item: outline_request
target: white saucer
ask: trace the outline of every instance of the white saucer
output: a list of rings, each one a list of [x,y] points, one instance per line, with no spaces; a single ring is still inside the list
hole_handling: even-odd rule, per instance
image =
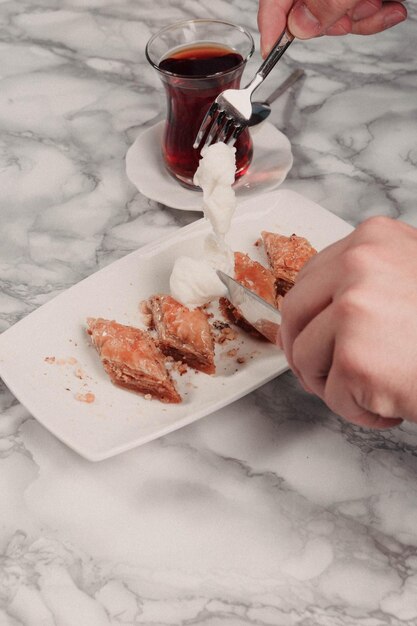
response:
[[[126,172],[128,177],[140,192],[150,199],[170,207],[190,211],[202,211],[202,192],[188,189],[183,187],[170,176],[166,170],[163,162],[160,148],[163,130],[165,122],[161,121],[147,129],[139,135],[126,154]],[[283,182],[292,165],[293,160],[290,143],[286,136],[268,122],[264,122],[250,129],[254,148],[253,161],[248,171],[234,186],[238,201],[248,198],[256,194],[271,191]]]

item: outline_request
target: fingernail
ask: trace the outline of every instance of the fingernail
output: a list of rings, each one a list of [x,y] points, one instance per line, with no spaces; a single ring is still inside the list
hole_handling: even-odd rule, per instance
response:
[[[302,38],[307,38],[317,36],[321,31],[321,24],[305,4],[301,2],[301,3],[295,5],[289,14],[288,23],[290,31],[295,37]]]
[[[386,29],[392,27],[401,22],[405,20],[406,16],[403,12],[399,11],[394,11],[394,12],[387,14],[384,19],[384,28]]]

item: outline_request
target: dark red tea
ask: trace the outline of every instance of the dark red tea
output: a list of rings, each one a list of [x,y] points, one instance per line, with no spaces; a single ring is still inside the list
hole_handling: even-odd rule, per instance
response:
[[[193,143],[205,113],[219,93],[226,89],[239,87],[244,60],[240,54],[222,45],[212,44],[196,44],[175,50],[158,64],[167,94],[167,119],[163,144],[163,156],[168,169],[174,176],[188,186],[192,186],[192,180],[200,159],[200,149],[193,149]],[[252,156],[252,143],[248,130],[244,130],[236,143],[236,178],[244,174],[249,166]]]
[[[231,70],[242,63],[243,59],[241,55],[230,49],[220,45],[214,44],[195,46],[188,46],[175,52],[170,56],[162,60],[159,65],[160,69],[183,76],[196,77],[207,77],[220,72],[225,72]]]

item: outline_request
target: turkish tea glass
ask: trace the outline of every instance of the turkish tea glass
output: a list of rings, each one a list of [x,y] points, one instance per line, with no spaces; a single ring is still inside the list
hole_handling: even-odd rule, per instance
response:
[[[146,46],[146,58],[158,73],[165,89],[167,107],[166,118],[162,141],[162,154],[165,165],[169,173],[184,186],[193,189],[197,189],[193,182],[193,178],[201,157],[200,148],[193,148],[194,140],[206,112],[219,93],[230,88],[239,88],[242,75],[247,61],[254,52],[254,44],[253,39],[249,32],[237,25],[219,20],[197,19],[180,22],[164,28],[151,37]],[[236,180],[247,171],[252,158],[253,148],[249,130],[244,129],[236,143]]]

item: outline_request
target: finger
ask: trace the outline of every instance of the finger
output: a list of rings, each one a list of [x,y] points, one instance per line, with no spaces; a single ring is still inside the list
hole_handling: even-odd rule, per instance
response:
[[[348,10],[346,14],[326,30],[325,34],[334,36],[347,34],[352,32],[353,25],[352,22],[358,21],[372,16],[380,10],[382,5],[382,0],[359,0],[355,6]]]
[[[259,32],[261,37],[261,53],[263,57],[266,57],[276,41],[285,28],[287,23],[287,15],[293,3],[293,0],[259,0],[259,6],[257,19]]]
[[[404,20],[407,16],[407,12],[400,2],[390,1],[381,3],[381,0],[360,0],[359,4],[356,0],[307,0],[298,0],[294,5],[288,16],[288,27],[294,36],[301,39],[306,39],[324,34],[339,35],[351,32],[358,34],[374,34],[392,26]]]
[[[389,429],[398,426],[403,422],[403,418],[387,418],[376,415],[367,411],[362,411],[350,417],[342,416],[350,422],[354,424],[365,428],[376,429]]]
[[[314,393],[324,401],[332,411],[353,423],[365,428],[382,429],[392,428],[402,423],[402,418],[391,418],[378,415],[367,410],[359,405],[350,391],[346,379],[338,375],[337,364],[333,364],[335,341],[335,334],[333,325],[331,305],[309,324],[296,339],[293,350],[294,371],[304,388],[308,391]]]
[[[293,356],[293,352],[294,344],[297,338],[307,325],[331,303],[333,290],[333,282],[329,276],[322,276],[327,284],[318,284],[317,280],[306,281],[300,284],[296,283],[292,289],[284,297],[281,309],[282,317],[281,329],[280,332],[282,345],[291,369],[296,369]]]
[[[307,281],[312,273],[319,270],[319,268],[324,268],[326,271],[333,268],[333,262],[345,249],[349,247],[351,240],[355,233],[355,230],[351,234],[329,245],[312,257],[307,262],[298,273],[296,279],[296,285],[307,277]]]
[[[296,339],[312,320],[326,309],[332,301],[335,291],[339,284],[339,271],[337,265],[327,261],[332,259],[332,251],[327,249],[309,262],[311,269],[305,268],[296,283],[283,299],[281,309],[282,316],[281,333],[281,342],[290,366],[295,372],[296,368],[294,362],[293,349]],[[324,255],[319,259],[319,255]]]
[[[325,30],[325,35],[338,36],[349,34],[352,32],[352,20],[348,15],[344,15],[343,17],[338,20],[331,26]]]
[[[402,423],[403,419],[395,417],[383,417],[369,411],[365,408],[358,405],[352,392],[350,386],[344,377],[340,375],[337,363],[333,362],[328,375],[325,387],[324,397],[324,401],[332,411],[354,424],[367,428],[380,429],[391,428]]]
[[[288,16],[288,26],[292,34],[296,37],[302,39],[306,39],[323,34],[334,24],[348,13],[347,12],[357,3],[353,0],[315,0],[298,0],[294,5]]]
[[[301,334],[308,325],[317,316],[331,304],[331,289],[326,290],[325,294],[321,293],[319,298],[314,295],[308,302],[308,307],[306,304],[305,293],[299,298],[294,286],[291,301],[288,293],[286,297],[289,301],[287,306],[283,311],[283,322],[281,326],[281,339],[283,348],[290,367],[300,377],[302,376],[299,366],[295,361],[295,356],[300,355],[300,350],[296,343]],[[305,308],[300,310],[299,305]]]
[[[323,399],[328,374],[332,364],[335,340],[335,330],[331,304],[310,322],[298,335],[295,339],[292,348],[291,359],[295,370],[293,370],[300,379],[305,387]]]
[[[296,338],[293,348],[293,370],[306,390],[314,393],[324,401],[332,411],[357,425],[368,428],[380,429],[391,428],[402,423],[402,418],[389,418],[378,415],[367,410],[359,405],[350,391],[345,377],[341,376],[338,370],[337,364],[333,363],[335,343],[335,332],[332,308],[330,305],[319,315],[312,320]]]
[[[349,13],[353,21],[357,21],[371,16],[381,9],[382,0],[360,0],[353,8]]]
[[[279,327],[276,336],[276,343],[277,347],[283,350],[283,347],[281,333],[281,327]]]
[[[298,274],[295,284],[283,299],[281,307],[282,321],[280,335],[282,345],[291,368],[297,373],[293,357],[293,346],[297,337],[310,322],[330,305],[339,287],[340,283],[340,273],[345,274],[344,263],[342,259],[344,251],[350,247],[351,238],[356,234],[354,230],[351,234],[329,246],[310,259]]]
[[[352,22],[352,34],[367,35],[377,33],[392,27],[404,21],[407,17],[407,10],[400,2],[384,2],[380,10],[371,16]]]
[[[293,352],[294,370],[305,389],[316,394],[336,413],[347,419],[352,423],[369,428],[390,428],[399,424],[404,420],[400,418],[389,418],[378,415],[367,410],[359,405],[352,394],[348,390],[345,378],[338,380],[336,384],[334,374],[337,370],[337,364],[333,369],[333,379],[330,375],[333,363],[335,342],[335,333],[332,307],[329,306],[307,326],[299,335],[294,343]]]

